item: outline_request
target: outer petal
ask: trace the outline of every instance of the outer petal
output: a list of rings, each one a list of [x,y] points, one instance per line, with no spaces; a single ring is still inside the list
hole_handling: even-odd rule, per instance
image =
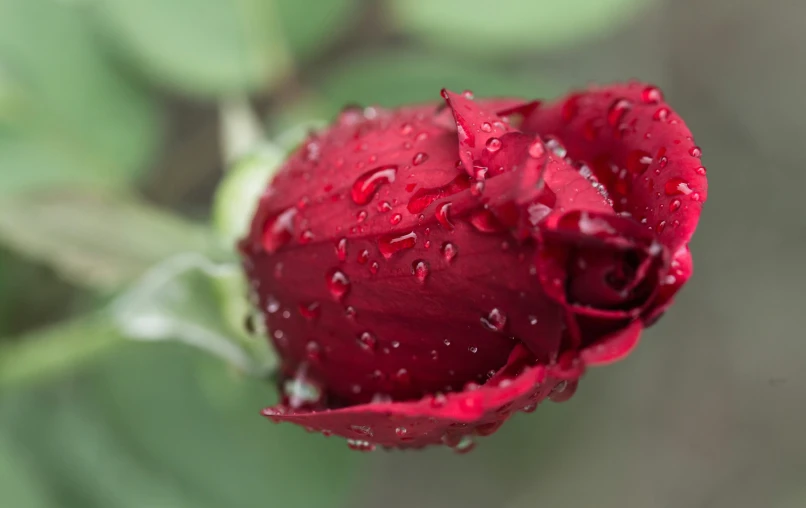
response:
[[[616,85],[575,93],[535,111],[525,119],[522,129],[560,138],[567,148],[570,158],[587,162],[610,193],[617,211],[627,211],[658,234],[659,240],[673,251],[686,244],[695,230],[702,206],[707,196],[707,181],[700,160],[700,150],[695,144],[689,130],[678,115],[666,104],[660,91],[651,85],[632,83],[625,85]]]
[[[430,396],[418,401],[363,404],[340,409],[309,412],[292,412],[282,407],[266,409],[263,414],[277,422],[291,422],[328,435],[339,435],[349,439],[353,448],[372,449],[376,445],[397,448],[417,448],[434,444],[445,444],[465,452],[472,443],[472,435],[484,436],[495,432],[512,413],[521,410],[529,412],[549,396],[561,401],[563,388],[574,386],[582,371],[579,366],[524,366],[524,357],[532,357],[521,348],[513,352],[507,365],[501,369],[501,374],[483,386],[471,386],[460,393]]]
[[[341,124],[311,139],[287,164],[260,205],[249,239],[242,245],[248,272],[267,316],[275,345],[283,358],[286,376],[293,377],[304,366],[306,376],[326,387],[330,404],[365,403],[380,395],[400,400],[416,399],[429,392],[460,390],[468,381],[483,382],[504,364],[517,342],[511,337],[523,337],[538,358],[547,361],[559,347],[562,323],[560,306],[545,296],[530,269],[535,247],[527,245],[516,249],[507,230],[491,229],[476,215],[482,205],[469,188],[471,179],[456,164],[458,150],[456,132],[443,130],[423,108],[392,113],[377,110],[369,120],[350,110],[342,114]],[[359,182],[358,202],[353,194]]]

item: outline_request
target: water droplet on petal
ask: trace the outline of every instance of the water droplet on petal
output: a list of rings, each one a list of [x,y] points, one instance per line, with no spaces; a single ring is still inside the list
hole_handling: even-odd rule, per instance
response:
[[[503,331],[506,325],[507,319],[505,315],[497,308],[494,308],[486,317],[482,317],[480,320],[483,326],[489,330],[499,332]]]
[[[480,127],[481,131],[486,133],[490,133],[492,131],[492,127],[490,123],[488,122],[483,122]]]
[[[401,439],[405,439],[407,436],[408,432],[406,428],[404,427],[396,427],[395,432],[396,436]]]
[[[626,166],[627,170],[634,175],[639,175],[646,171],[653,159],[648,152],[636,149],[629,153],[626,160]]]
[[[357,218],[357,223],[360,224],[364,222],[367,218],[369,214],[364,210],[362,210],[357,213],[356,220]]]
[[[475,346],[470,346],[469,348],[468,346],[468,351],[475,354],[476,353],[478,352],[478,348]]]
[[[701,157],[702,153],[701,148],[697,146],[693,147],[689,149],[689,154],[693,157],[697,157],[697,158]]]
[[[666,107],[662,107],[657,109],[653,115],[653,119],[656,121],[666,122],[670,114],[670,109]]]
[[[363,452],[372,452],[376,450],[376,445],[364,440],[347,439],[347,444],[350,449],[354,451]]]
[[[341,238],[338,242],[336,246],[336,251],[338,259],[343,262],[346,260],[347,254],[347,238]]]
[[[412,231],[406,234],[392,234],[381,237],[378,241],[378,246],[380,251],[384,258],[389,259],[397,252],[415,247],[417,238],[416,233]]]
[[[314,320],[318,318],[321,313],[321,308],[319,302],[313,302],[309,303],[299,303],[298,310],[300,315],[309,320]]]
[[[358,425],[350,425],[350,430],[356,434],[363,437],[374,437],[374,432],[370,426]]]
[[[442,245],[442,253],[445,260],[450,263],[454,260],[458,252],[456,247],[453,243],[447,242]]]
[[[377,339],[372,333],[368,332],[363,332],[358,338],[358,343],[361,348],[366,351],[370,352],[374,352],[377,347]]]
[[[641,92],[641,97],[643,102],[649,104],[657,104],[664,99],[662,91],[658,88],[654,86],[648,86]]]
[[[327,286],[331,294],[338,300],[342,300],[350,290],[350,282],[346,275],[341,271],[337,269],[331,269],[326,276],[326,280]]]
[[[458,454],[465,454],[471,452],[475,447],[475,443],[472,437],[468,435],[464,435],[466,436],[462,436],[458,443],[453,447],[454,452]]]
[[[622,122],[626,114],[632,107],[632,102],[626,99],[622,98],[614,101],[609,108],[607,114],[607,122],[612,127],[618,127]]]
[[[487,140],[486,144],[486,148],[489,152],[493,153],[498,151],[502,148],[502,144],[501,140],[495,137],[492,137]]]
[[[360,206],[366,204],[371,200],[378,188],[382,185],[391,183],[395,181],[397,170],[397,166],[392,165],[390,166],[382,166],[366,172],[360,176],[353,185],[351,193],[353,201]]]
[[[438,222],[442,227],[448,231],[453,231],[455,226],[450,222],[449,211],[451,206],[451,202],[446,202],[439,205],[436,210],[435,215]]]
[[[701,176],[705,176],[707,172],[705,167],[701,167],[703,166],[696,168],[696,173]]]
[[[665,193],[670,196],[678,195],[682,194],[687,195],[692,193],[692,190],[689,186],[688,182],[680,178],[676,177],[671,179],[667,181],[664,187]]]
[[[681,206],[681,202],[679,199],[675,199],[670,203],[669,208],[669,212],[674,212],[678,210]]]
[[[420,165],[427,161],[429,157],[426,153],[422,152],[418,152],[413,158],[411,163],[415,166],[416,166]]]
[[[269,253],[273,253],[286,244],[293,238],[294,228],[293,220],[298,211],[294,208],[290,208],[276,215],[269,217],[266,221],[263,228],[262,243],[263,248]]]
[[[395,225],[399,224],[402,220],[402,215],[400,214],[395,214],[390,217],[390,224]]]
[[[422,260],[415,260],[412,265],[412,272],[416,277],[420,283],[425,283],[426,280],[429,274],[429,268],[426,262]]]

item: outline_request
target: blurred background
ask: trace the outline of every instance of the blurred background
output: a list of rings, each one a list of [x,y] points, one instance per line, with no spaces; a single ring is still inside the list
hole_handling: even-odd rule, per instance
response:
[[[802,141],[806,134],[806,1],[789,0],[0,0],[0,506],[12,508],[414,507],[791,508],[806,506],[806,337],[803,324],[806,246]],[[657,83],[689,125],[703,151],[712,191],[693,245],[696,274],[665,318],[648,332],[637,352],[621,364],[589,373],[572,401],[519,416],[470,454],[458,457],[448,450],[361,454],[349,451],[344,442],[265,422],[258,411],[275,400],[274,388],[182,343],[190,323],[223,313],[211,326],[226,336],[234,309],[219,311],[223,285],[187,279],[168,301],[145,299],[152,324],[161,323],[151,343],[126,341],[109,317],[109,304],[139,280],[149,267],[179,252],[211,250],[211,202],[225,165],[221,139],[240,124],[223,129],[222,114],[247,98],[272,138],[312,120],[330,118],[346,103],[393,105],[436,98],[440,88],[471,89],[479,96],[514,95],[551,98],[570,88],[634,77]]]

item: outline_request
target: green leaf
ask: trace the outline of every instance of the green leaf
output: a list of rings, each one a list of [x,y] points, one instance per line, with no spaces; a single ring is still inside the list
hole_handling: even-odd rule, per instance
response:
[[[93,315],[37,331],[14,339],[0,342],[0,391],[8,387],[39,382],[77,370],[99,354],[123,342],[122,338],[111,319],[103,315]]]
[[[247,287],[242,270],[237,264],[217,264],[198,254],[191,253],[174,257],[155,267],[115,302],[112,309],[116,323],[126,337],[148,341],[160,341],[175,340],[197,347],[223,359],[243,372],[260,377],[267,377],[275,365],[275,356],[264,336],[252,336],[246,333],[244,323],[253,313],[247,298]]]
[[[354,25],[357,20],[358,0],[275,0],[277,12],[281,22],[282,30],[294,54],[299,58],[306,58],[320,52]]]
[[[64,2],[48,0],[4,0],[0,5],[0,169],[0,194],[46,186],[93,184],[106,187],[121,185],[139,176],[153,155],[159,136],[155,105],[150,95],[137,87],[110,66],[101,47],[87,27],[78,10]]]
[[[278,24],[273,2],[264,0],[137,0],[97,0],[96,7],[97,19],[103,31],[121,51],[154,81],[182,92],[205,96],[250,92],[260,90],[284,77],[288,70],[290,61]]]
[[[18,508],[47,508],[56,506],[48,497],[43,487],[42,482],[31,469],[26,459],[28,454],[21,453],[12,439],[0,432],[0,491],[6,504]]]
[[[329,114],[335,114],[344,104],[355,103],[366,105],[375,104],[386,106],[394,106],[415,102],[440,100],[439,91],[444,87],[459,91],[470,89],[479,97],[502,95],[533,97],[542,97],[559,93],[564,87],[533,75],[506,72],[491,66],[484,66],[454,58],[441,58],[426,54],[373,52],[364,54],[343,63],[321,80],[319,91],[328,99],[330,106]]]
[[[358,485],[361,456],[348,450],[342,439],[327,439],[290,425],[274,426],[261,416],[259,411],[275,398],[275,387],[247,378],[235,376],[220,363],[177,345],[131,345],[109,355],[79,379],[35,391],[27,390],[0,398],[0,434],[4,430],[19,447],[27,451],[41,478],[59,493],[60,506],[82,508],[157,508],[216,507],[261,508],[269,506],[292,508],[328,507],[337,508],[349,506],[347,499]]]
[[[181,252],[209,250],[212,244],[209,231],[205,228],[153,207],[130,194],[101,194],[84,191],[54,191],[4,198],[0,198],[0,241],[18,253],[53,267],[65,277],[79,285],[106,290],[114,289],[139,275],[156,262]]]
[[[655,2],[654,0],[516,0],[505,2],[493,2],[486,0],[391,0],[390,5],[394,22],[404,30],[412,33],[435,45],[456,50],[473,55],[504,55],[512,53],[525,53],[533,49],[552,50],[559,47],[592,39],[616,30]]]

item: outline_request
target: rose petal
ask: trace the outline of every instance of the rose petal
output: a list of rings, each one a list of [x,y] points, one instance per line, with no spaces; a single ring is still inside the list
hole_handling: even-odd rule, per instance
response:
[[[651,85],[632,83],[593,89],[573,94],[536,110],[524,121],[523,129],[545,135],[556,136],[562,141],[572,159],[586,161],[609,191],[617,211],[626,211],[657,233],[659,240],[673,251],[688,242],[696,227],[703,204],[707,197],[707,181],[700,160],[700,152],[684,122],[664,101],[659,90]]]
[[[628,356],[633,349],[637,346],[644,326],[641,321],[637,320],[632,322],[625,328],[605,337],[594,345],[580,351],[580,358],[586,366],[602,366],[616,362]]]
[[[328,435],[332,434],[355,440],[392,448],[419,448],[427,445],[444,444],[455,447],[467,444],[466,440],[474,435],[488,435],[513,413],[520,410],[530,411],[552,393],[558,385],[566,386],[567,382],[576,380],[583,372],[577,368],[567,369],[539,365],[535,367],[527,367],[514,379],[504,378],[474,389],[445,395],[429,396],[419,401],[363,404],[340,409],[309,412],[288,412],[283,408],[270,408],[263,413],[275,422],[291,422]],[[513,354],[513,362],[519,362],[520,354]]]
[[[504,123],[494,110],[465,96],[443,89],[442,95],[453,114],[456,124],[459,143],[459,155],[468,174],[475,177],[474,165],[487,154],[500,150],[500,139],[504,134],[515,131]]]

